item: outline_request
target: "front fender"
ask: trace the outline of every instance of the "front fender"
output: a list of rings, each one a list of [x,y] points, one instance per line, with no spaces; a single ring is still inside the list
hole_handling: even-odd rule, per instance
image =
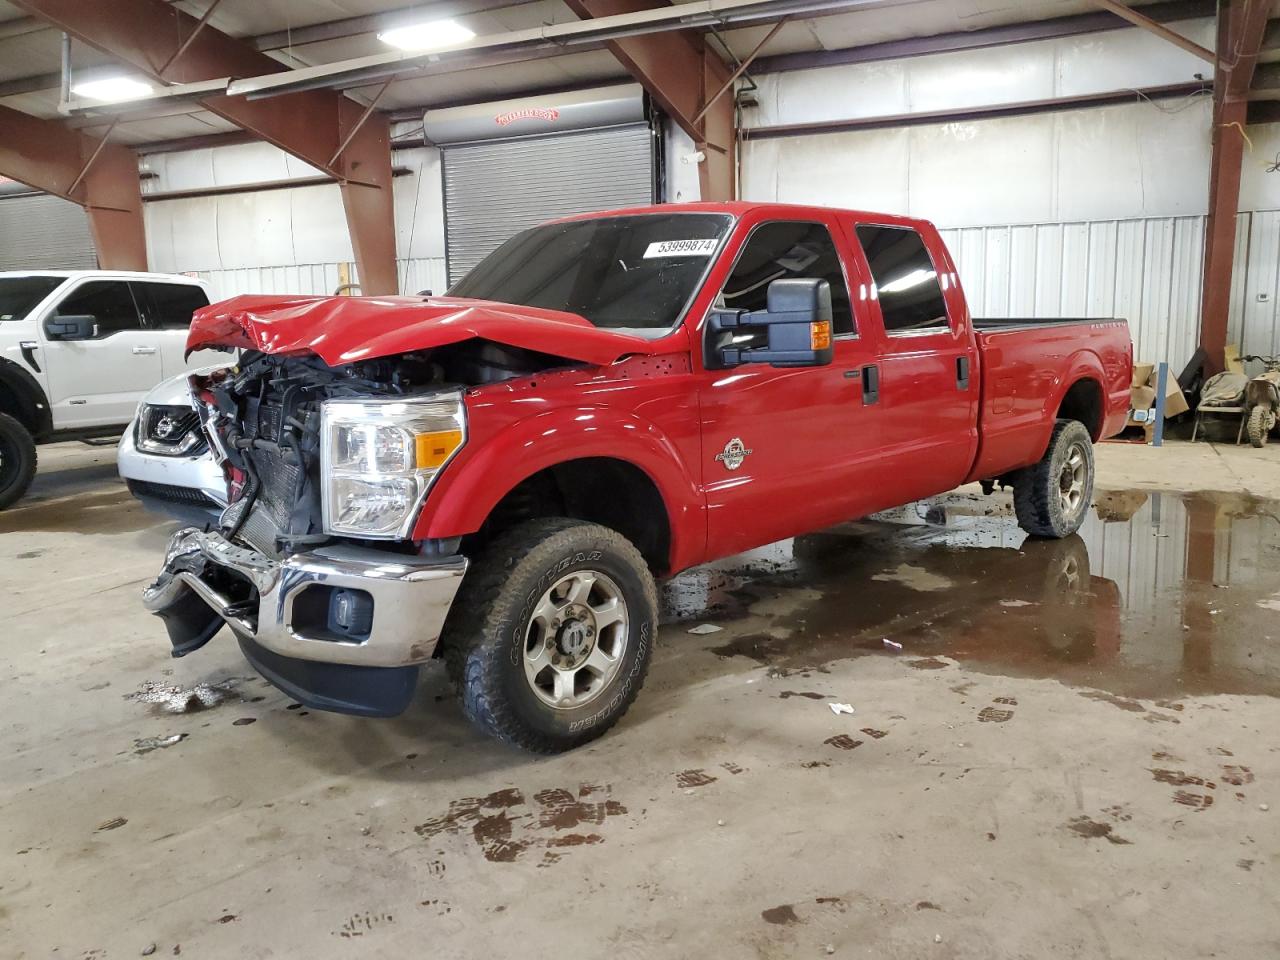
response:
[[[654,424],[634,414],[603,406],[572,406],[534,415],[509,425],[480,442],[471,454],[448,466],[431,491],[413,532],[414,540],[458,537],[476,532],[503,497],[523,481],[542,470],[568,461],[591,458],[607,458],[626,462],[641,470],[654,482],[666,508],[671,537],[670,570],[682,569],[698,561],[706,546],[705,520],[697,483],[675,443]]]

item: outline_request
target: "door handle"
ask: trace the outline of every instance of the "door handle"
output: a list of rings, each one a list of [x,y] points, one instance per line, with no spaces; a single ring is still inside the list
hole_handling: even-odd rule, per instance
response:
[[[870,405],[878,403],[879,397],[879,382],[878,367],[874,365],[867,365],[862,368],[861,372],[862,376],[863,398],[864,405]]]
[[[35,356],[35,351],[39,345],[37,341],[20,341],[19,346],[21,354],[26,362],[34,371],[38,373],[42,372]]]
[[[957,388],[962,391],[968,391],[970,380],[970,361],[967,356],[957,357],[956,366],[956,378]]]
[[[134,346],[131,352],[135,355],[154,355],[156,352],[156,348],[151,346]]]

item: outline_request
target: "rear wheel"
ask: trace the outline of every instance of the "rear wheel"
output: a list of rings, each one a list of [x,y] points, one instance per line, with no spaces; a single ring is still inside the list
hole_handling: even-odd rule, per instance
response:
[[[0,413],[0,510],[7,508],[23,496],[31,484],[36,472],[37,456],[35,443],[31,435],[21,423],[10,415]]]
[[[1267,442],[1271,425],[1270,411],[1262,405],[1255,405],[1250,412],[1247,427],[1247,432],[1251,445],[1256,448],[1262,448]]]
[[[527,521],[493,542],[475,562],[450,615],[443,640],[447,668],[461,695],[464,714],[481,729],[500,740],[538,753],[558,753],[599,737],[625,713],[641,687],[650,659],[658,617],[657,593],[652,576],[638,550],[620,534],[602,526],[561,518]]]
[[[1083,424],[1073,420],[1057,420],[1046,453],[1040,462],[1018,472],[1013,481],[1015,510],[1020,527],[1034,536],[1062,539],[1075,533],[1082,524],[1092,498],[1094,479],[1094,461],[1091,435]]]

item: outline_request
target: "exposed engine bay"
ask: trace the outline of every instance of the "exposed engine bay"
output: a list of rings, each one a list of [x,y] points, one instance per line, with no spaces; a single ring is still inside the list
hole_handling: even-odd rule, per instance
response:
[[[322,405],[328,401],[364,401],[420,398],[444,390],[484,385],[570,365],[569,360],[488,341],[471,340],[430,351],[380,358],[332,367],[314,355],[275,355],[246,350],[239,365],[193,381],[206,433],[228,476],[229,505],[221,516],[222,533],[230,540],[239,540],[276,559],[334,539],[325,529],[321,491]]]

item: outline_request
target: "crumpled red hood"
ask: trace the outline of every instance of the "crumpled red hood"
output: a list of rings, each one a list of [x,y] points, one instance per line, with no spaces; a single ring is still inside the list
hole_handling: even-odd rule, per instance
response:
[[[313,353],[332,366],[437,347],[474,338],[479,338],[597,365],[609,364],[628,354],[653,354],[652,344],[643,338],[596,328],[583,317],[570,313],[487,301],[442,297],[291,297],[243,295],[195,311],[186,346],[188,352],[215,346],[251,349],[272,354]]]

